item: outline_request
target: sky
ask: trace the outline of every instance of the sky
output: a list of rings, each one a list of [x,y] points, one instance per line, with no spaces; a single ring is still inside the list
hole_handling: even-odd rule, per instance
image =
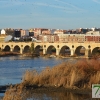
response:
[[[86,28],[91,28],[93,27],[100,28],[100,0],[0,0],[0,29],[5,28],[20,28],[24,29],[37,28],[41,28],[58,29],[69,29]]]

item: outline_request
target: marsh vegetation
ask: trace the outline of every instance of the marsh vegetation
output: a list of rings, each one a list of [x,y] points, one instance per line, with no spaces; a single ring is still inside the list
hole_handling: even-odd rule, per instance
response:
[[[13,100],[24,100],[22,99],[17,99],[18,97],[22,98],[24,96],[21,96],[22,92],[30,88],[31,89],[33,89],[33,91],[37,89],[40,89],[46,87],[46,89],[50,88],[50,87],[55,89],[60,88],[65,88],[67,91],[68,89],[75,90],[86,90],[90,89],[91,91],[92,84],[100,84],[100,64],[99,59],[90,59],[92,60],[85,59],[81,59],[76,62],[72,62],[74,63],[68,61],[61,64],[55,66],[51,68],[49,66],[44,69],[40,72],[39,72],[35,70],[27,70],[23,76],[22,82],[19,84],[14,85],[16,86],[11,86],[6,92],[3,100],[11,100],[12,97],[10,96],[9,98],[9,94],[14,94],[14,93],[17,95],[13,95],[15,99]]]

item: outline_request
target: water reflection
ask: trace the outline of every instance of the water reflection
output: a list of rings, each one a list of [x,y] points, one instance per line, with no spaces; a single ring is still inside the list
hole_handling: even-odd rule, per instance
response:
[[[43,92],[40,93],[39,91],[35,93],[33,92],[35,91],[28,91],[23,93],[25,93],[25,95],[23,95],[23,100],[91,100],[92,98],[91,99],[91,94],[82,94],[70,92],[56,92],[58,91],[52,92],[49,91]]]

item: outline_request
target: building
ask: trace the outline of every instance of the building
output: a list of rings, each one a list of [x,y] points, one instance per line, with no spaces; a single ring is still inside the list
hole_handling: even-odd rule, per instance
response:
[[[51,34],[51,33],[50,29],[41,29],[41,34]]]
[[[0,42],[4,42],[5,40],[5,36],[0,36]]]
[[[31,28],[29,31],[29,36],[33,36],[32,37],[34,36],[34,32]]]
[[[92,42],[100,42],[100,35],[85,35],[85,41]]]
[[[41,28],[35,28],[33,29],[34,35],[34,37],[38,37],[36,36],[41,35]]]
[[[29,36],[29,30],[25,30],[21,29],[20,31],[21,33],[21,37],[24,36]]]
[[[88,31],[90,32],[86,32],[86,35],[100,35],[100,31]]]
[[[15,29],[14,32],[13,37],[21,37],[21,30],[19,29]]]
[[[50,29],[50,33],[53,34],[55,34],[53,33],[57,30],[55,29]]]
[[[84,42],[85,40],[85,35],[83,34],[58,34],[59,38],[59,42]]]
[[[3,28],[1,31],[1,35],[5,35],[6,33],[6,32]]]
[[[54,31],[54,34],[64,34],[68,31],[65,30],[62,30],[58,29]]]
[[[28,36],[29,36],[29,30],[23,30],[25,31],[25,35]]]
[[[20,32],[20,37],[27,35],[25,34],[25,30],[21,30],[23,29],[19,30]]]
[[[49,43],[59,42],[59,38],[58,35],[54,34],[47,34],[43,35],[39,35],[39,40],[42,42],[51,42]]]

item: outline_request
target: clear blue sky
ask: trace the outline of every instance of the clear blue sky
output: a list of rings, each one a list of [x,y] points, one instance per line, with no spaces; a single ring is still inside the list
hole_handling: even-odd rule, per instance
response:
[[[88,28],[95,27],[100,28],[100,0],[0,0],[0,28],[24,28],[22,29],[31,28],[48,28],[65,29],[69,29],[84,28]]]

